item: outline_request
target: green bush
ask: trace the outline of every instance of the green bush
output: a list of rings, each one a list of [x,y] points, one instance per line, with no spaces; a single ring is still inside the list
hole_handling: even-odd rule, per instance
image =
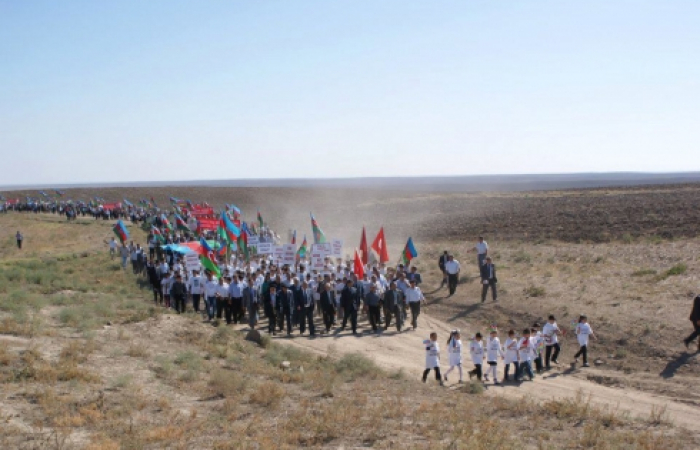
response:
[[[372,359],[358,353],[350,353],[341,357],[335,364],[336,371],[347,379],[352,380],[363,377],[376,378],[381,374],[381,370]]]

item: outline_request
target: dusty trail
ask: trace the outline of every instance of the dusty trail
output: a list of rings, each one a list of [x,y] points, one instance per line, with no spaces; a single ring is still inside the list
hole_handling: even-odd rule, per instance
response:
[[[614,388],[604,386],[577,377],[566,367],[562,366],[561,370],[556,370],[537,377],[533,382],[525,382],[519,385],[512,384],[497,386],[487,383],[486,395],[503,395],[507,397],[517,398],[527,396],[539,401],[575,397],[580,393],[594,404],[628,412],[631,417],[649,418],[652,413],[666,410],[666,417],[674,424],[700,433],[700,407],[687,404],[668,398],[630,389]],[[287,345],[292,345],[321,354],[333,353],[338,354],[358,352],[372,358],[382,367],[392,371],[403,368],[410,377],[414,377],[418,380],[424,368],[424,354],[422,341],[428,337],[429,331],[437,331],[442,348],[452,328],[449,324],[421,313],[418,330],[404,331],[400,334],[391,328],[380,335],[364,333],[354,337],[349,331],[312,338],[296,334],[291,338],[279,336],[274,341]],[[464,355],[465,380],[467,378],[466,371],[473,367],[467,351]],[[444,372],[447,368],[447,354],[442,350],[442,368]],[[457,374],[453,371],[450,380],[447,384],[448,388],[457,382]],[[499,362],[499,376],[503,371],[503,365]],[[595,372],[594,368],[584,370]],[[432,377],[431,382],[436,383]]]

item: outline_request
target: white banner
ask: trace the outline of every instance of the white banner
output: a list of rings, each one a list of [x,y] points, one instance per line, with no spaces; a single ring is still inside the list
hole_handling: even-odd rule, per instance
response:
[[[332,244],[330,243],[325,243],[321,244],[313,244],[312,247],[312,253],[320,253],[324,256],[329,256],[331,255],[333,250],[332,248]]]
[[[190,273],[194,270],[200,270],[200,264],[199,255],[196,253],[189,253],[185,255],[184,260],[185,269]]]
[[[272,254],[273,252],[273,244],[271,243],[259,243],[256,245],[257,249],[257,253],[262,255],[263,254]]]
[[[248,245],[249,247],[254,246],[258,246],[259,242],[259,237],[257,236],[249,236],[248,239]]]
[[[315,269],[321,271],[324,269],[324,257],[322,256],[315,256],[317,257],[312,256],[311,259],[311,269]]]
[[[332,252],[331,254],[336,257],[342,257],[343,243],[343,241],[339,239],[333,239],[332,242]]]

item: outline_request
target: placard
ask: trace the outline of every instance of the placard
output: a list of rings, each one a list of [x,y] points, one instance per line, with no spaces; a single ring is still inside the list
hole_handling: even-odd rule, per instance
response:
[[[193,252],[185,254],[184,259],[184,264],[186,269],[190,274],[194,270],[200,270],[200,262],[199,255]]]
[[[258,246],[260,239],[258,236],[249,236],[248,239],[248,245],[249,247],[254,246]]]
[[[333,239],[332,242],[332,252],[331,254],[336,257],[342,257],[343,243],[343,241],[339,239]]]
[[[258,255],[259,254],[272,254],[273,252],[273,244],[271,243],[258,243],[256,246]]]
[[[325,243],[321,244],[313,244],[312,247],[312,253],[319,253],[323,255],[325,258],[325,256],[329,256],[331,255],[333,250],[332,248],[332,244],[330,243]]]
[[[312,256],[311,259],[311,269],[313,269],[321,271],[325,268],[324,263],[324,257],[322,256]]]

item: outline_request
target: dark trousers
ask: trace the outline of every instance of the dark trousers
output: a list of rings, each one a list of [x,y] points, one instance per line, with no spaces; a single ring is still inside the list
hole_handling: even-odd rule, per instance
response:
[[[163,295],[160,281],[156,281],[158,282],[153,283],[153,287],[154,303],[158,304],[158,298],[160,298],[160,304],[164,303],[163,302]]]
[[[238,323],[242,322],[244,316],[243,305],[243,300],[241,296],[237,298],[232,298],[231,305],[233,323]]]
[[[225,298],[216,298],[216,315],[217,319],[221,319],[225,311],[227,314],[227,322],[231,321],[230,320],[228,314],[230,314],[230,310],[227,299]]]
[[[345,308],[342,324],[342,328],[346,328],[348,319],[351,321],[351,326],[353,333],[356,333],[357,325],[358,311],[354,308],[351,309]]]
[[[477,262],[479,269],[480,271],[481,269],[481,267],[485,264],[486,254],[478,254],[477,257]]]
[[[494,302],[497,301],[497,290],[496,283],[490,280],[488,284],[483,284],[482,286],[481,303],[485,302],[486,298],[489,288],[491,288],[492,294],[492,298]]]
[[[543,368],[542,359],[541,355],[534,359],[536,371],[538,374],[542,372]]]
[[[307,323],[308,321],[308,326],[310,335],[315,335],[315,326],[313,320],[313,312],[314,312],[312,308],[303,307],[299,312],[299,320],[300,332],[303,333],[306,331]]]
[[[697,323],[693,323],[694,329],[693,333],[692,333],[683,341],[688,345],[694,340],[700,336],[700,327]],[[699,341],[698,347],[700,350],[700,343]]]
[[[514,366],[514,378],[517,378],[519,373],[519,362],[516,361],[512,363]],[[505,365],[504,376],[504,381],[508,380],[510,367],[511,364],[507,364]]]
[[[410,302],[409,305],[411,312],[412,320],[412,324],[413,328],[417,328],[417,323],[418,317],[420,314],[420,303],[419,301],[417,302]]]
[[[448,284],[449,294],[452,295],[455,293],[458,282],[458,274],[448,274]]]
[[[427,378],[430,371],[433,370],[435,371],[435,377],[437,381],[442,381],[442,375],[441,377],[440,367],[436,367],[432,369],[429,368],[424,370],[423,375],[423,382],[427,381]]]
[[[377,306],[369,306],[368,309],[369,321],[371,326],[374,331],[377,331],[377,329],[380,323],[380,308],[377,304]]]
[[[552,362],[556,364],[558,356],[560,352],[560,346],[557,342],[556,344],[546,346],[545,357],[545,364],[546,368],[550,368],[550,356]]]
[[[276,326],[276,322],[277,320],[274,308],[270,306],[266,306],[265,309],[265,314],[267,317],[269,322],[268,323],[268,331],[271,335],[275,333]]]
[[[331,309],[324,309],[322,312],[324,325],[327,333],[328,332],[329,332],[331,327],[333,324],[335,320],[335,311]]]
[[[284,309],[283,314],[285,322],[286,322],[287,334],[291,334],[292,330],[292,319],[293,311],[290,309]]]
[[[176,296],[174,300],[175,306],[175,310],[179,313],[185,313],[186,297],[184,296]]]
[[[581,356],[583,356],[583,362],[585,365],[588,361],[587,356],[587,345],[582,345],[579,350],[575,355],[574,357],[577,358]]]
[[[18,249],[21,249],[22,247],[22,240],[17,240],[17,245]]]
[[[193,308],[195,312],[199,312],[200,302],[201,294],[192,294],[192,298]]]
[[[480,364],[475,364],[475,368],[471,371],[468,373],[471,375],[476,375],[476,376],[478,380],[482,380],[482,365]]]

